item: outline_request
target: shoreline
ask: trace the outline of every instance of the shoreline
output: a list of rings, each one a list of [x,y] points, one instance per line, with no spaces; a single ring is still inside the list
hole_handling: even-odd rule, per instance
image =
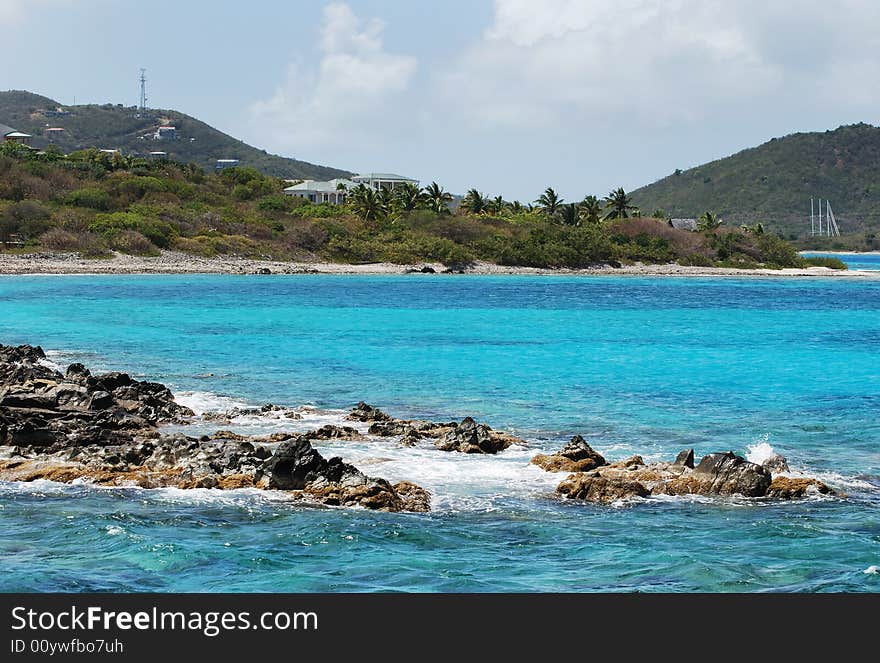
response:
[[[395,275],[417,273],[424,268],[429,268],[439,275],[447,269],[444,264],[424,262],[411,265],[401,265],[388,263],[350,264],[323,262],[290,262],[231,257],[218,257],[208,258],[172,251],[164,251],[157,257],[143,257],[118,254],[106,259],[90,259],[69,253],[0,254],[0,275],[143,275],[228,274],[233,275],[268,274]],[[581,269],[517,267],[478,262],[455,274],[480,275],[651,276],[703,277],[785,277],[840,278],[880,280],[880,270],[834,270],[823,267],[772,269],[746,269],[682,266],[674,263],[625,265],[621,267],[601,266]]]

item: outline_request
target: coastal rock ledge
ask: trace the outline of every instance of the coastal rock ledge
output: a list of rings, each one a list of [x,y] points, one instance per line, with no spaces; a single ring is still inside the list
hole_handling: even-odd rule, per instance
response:
[[[557,486],[556,492],[567,498],[606,504],[622,500],[660,495],[738,496],[752,498],[798,499],[811,494],[834,494],[833,489],[817,479],[773,476],[768,467],[750,462],[730,451],[722,453],[711,453],[703,457],[698,465],[694,466],[693,450],[682,451],[673,462],[659,462],[648,464],[639,456],[609,464],[577,435],[562,451],[549,456],[537,455],[531,462],[551,472],[573,472]],[[783,467],[784,460],[777,460],[774,467]]]
[[[312,447],[311,441],[335,438],[361,439],[357,429],[329,426],[304,434],[278,433],[265,437],[245,436],[225,431],[197,438],[179,434],[164,434],[158,425],[169,422],[185,424],[194,412],[174,402],[173,394],[162,384],[138,381],[121,372],[94,376],[82,364],[72,364],[64,374],[54,369],[39,346],[0,346],[0,480],[27,482],[42,479],[66,483],[82,481],[99,485],[120,486],[226,489],[253,488],[289,491],[295,498],[332,506],[359,506],[372,510],[423,512],[430,511],[430,493],[408,481],[395,484],[365,474],[340,458],[326,459]]]

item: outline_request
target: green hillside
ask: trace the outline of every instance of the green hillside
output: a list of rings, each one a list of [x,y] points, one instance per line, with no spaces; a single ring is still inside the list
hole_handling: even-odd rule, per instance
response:
[[[689,170],[679,171],[650,185],[633,192],[633,198],[643,210],[663,209],[672,217],[695,217],[707,210],[714,211],[726,220],[727,225],[761,222],[770,229],[792,238],[807,238],[810,233],[810,197],[830,199],[842,233],[849,236],[849,242],[880,230],[880,128],[862,123],[820,133],[799,133],[772,140],[758,147]]]
[[[213,169],[217,159],[239,159],[242,166],[249,166],[274,177],[324,179],[349,176],[350,172],[270,154],[246,144],[192,117],[176,111],[150,109],[140,115],[137,108],[111,104],[64,106],[51,99],[25,91],[0,91],[0,122],[34,136],[32,143],[35,147],[45,148],[51,140],[64,152],[90,148],[121,150],[124,154],[145,155],[153,151],[165,151],[170,159],[188,163],[195,163],[207,169]],[[177,139],[154,140],[156,129],[164,124],[176,127]],[[69,114],[57,115],[52,112],[60,107]],[[50,128],[64,128],[63,132],[46,132]]]

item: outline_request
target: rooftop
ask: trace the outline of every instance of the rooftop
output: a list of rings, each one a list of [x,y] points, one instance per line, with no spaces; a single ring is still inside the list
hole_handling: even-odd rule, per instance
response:
[[[352,178],[355,182],[363,180],[376,180],[391,181],[414,182],[419,181],[415,179],[391,173],[366,173],[357,175]]]

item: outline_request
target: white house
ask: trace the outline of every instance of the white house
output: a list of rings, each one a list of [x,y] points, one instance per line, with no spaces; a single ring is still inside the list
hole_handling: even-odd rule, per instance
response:
[[[305,180],[284,189],[284,194],[306,199],[314,203],[327,203],[339,205],[344,203],[348,192],[362,184],[377,190],[383,188],[392,190],[404,183],[410,183],[418,186],[419,180],[387,173],[370,173],[355,176],[350,179],[338,178],[327,181]]]
[[[283,189],[284,194],[305,199],[313,203],[329,203],[337,205],[345,203],[347,192],[359,186],[356,182],[343,178],[337,178],[327,181],[306,180]]]
[[[355,176],[351,179],[357,183],[362,183],[377,190],[384,188],[393,189],[405,183],[410,183],[418,186],[419,181],[411,178],[389,173],[368,173]]]

